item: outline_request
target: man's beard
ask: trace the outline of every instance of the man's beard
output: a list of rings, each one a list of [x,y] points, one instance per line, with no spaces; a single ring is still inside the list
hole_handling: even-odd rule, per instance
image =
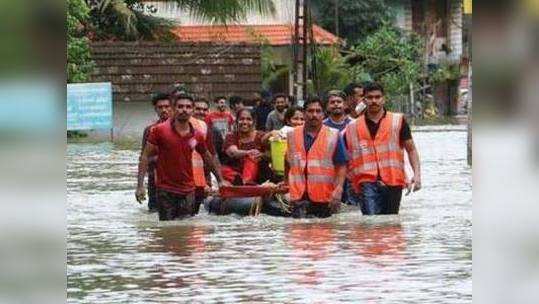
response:
[[[188,121],[189,117],[190,116],[184,116],[186,117],[178,115],[177,117],[176,115],[176,121],[180,122],[184,122]]]
[[[374,113],[380,112],[379,111],[383,108],[380,106],[376,105],[372,105],[368,107],[369,112]]]
[[[306,121],[306,125],[309,127],[315,127],[319,125],[319,120],[317,119],[313,119]]]
[[[158,117],[162,120],[167,120],[169,117],[169,115],[167,114],[162,114]]]
[[[365,112],[369,114],[370,115],[374,115],[372,116],[379,115],[382,111],[383,113],[383,107],[369,106]]]

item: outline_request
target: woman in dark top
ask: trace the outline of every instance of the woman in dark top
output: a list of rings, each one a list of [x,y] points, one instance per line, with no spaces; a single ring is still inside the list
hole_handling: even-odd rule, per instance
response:
[[[236,185],[249,184],[257,184],[260,176],[260,168],[266,147],[262,139],[265,133],[255,130],[253,114],[247,109],[242,109],[237,112],[236,127],[234,132],[227,134],[223,147],[224,157],[222,164],[222,172],[225,179]]]

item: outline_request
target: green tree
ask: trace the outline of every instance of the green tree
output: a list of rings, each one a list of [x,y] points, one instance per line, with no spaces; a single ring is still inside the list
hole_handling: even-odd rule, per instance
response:
[[[174,25],[170,21],[160,18],[149,16],[147,12],[155,12],[156,8],[140,0],[87,0],[92,3],[90,12],[95,34],[97,39],[140,40],[171,39],[169,29]],[[275,13],[275,8],[272,0],[175,0],[179,8],[188,11],[194,17],[215,24],[225,24],[243,20],[251,12],[257,12],[265,15]]]
[[[332,89],[342,89],[352,80],[351,68],[346,61],[346,58],[341,55],[337,47],[321,47],[316,49],[314,57],[315,57],[315,66],[316,80],[318,83],[318,92],[315,92],[315,87],[313,81],[309,79],[308,86],[308,90],[309,94],[315,94],[319,95]],[[310,65],[312,68],[312,60]]]
[[[423,53],[423,42],[416,34],[410,33],[404,33],[398,29],[386,24],[357,44],[351,47],[351,52],[347,57],[348,62],[352,65],[351,72],[356,81],[374,80],[380,82],[385,88],[390,101],[402,96],[408,95],[411,82],[417,88],[424,74]]]
[[[324,28],[336,34],[335,19],[336,21],[335,7],[337,4],[338,12],[338,18],[339,36],[347,40],[348,44],[354,44],[377,30],[384,22],[388,22],[393,20],[395,15],[391,5],[389,5],[391,1],[385,0],[312,0],[313,6],[312,10],[316,22]]]
[[[84,36],[85,32],[84,27],[88,21],[90,8],[86,4],[84,0],[67,0],[67,82],[85,82],[94,66],[93,62],[90,57],[89,41],[87,37]]]

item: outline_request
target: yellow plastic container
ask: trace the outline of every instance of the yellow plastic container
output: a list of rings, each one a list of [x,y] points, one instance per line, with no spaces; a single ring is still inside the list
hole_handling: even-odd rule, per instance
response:
[[[280,140],[275,140],[271,141],[270,145],[271,153],[272,167],[275,173],[282,176],[284,175],[285,167],[285,156],[287,148],[287,144],[286,140],[284,140],[278,139]]]

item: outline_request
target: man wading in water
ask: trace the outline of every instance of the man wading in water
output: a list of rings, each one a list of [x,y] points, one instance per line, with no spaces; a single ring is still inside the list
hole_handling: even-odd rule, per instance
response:
[[[192,155],[194,150],[202,156],[204,165],[208,166],[217,178],[220,186],[222,179],[220,172],[219,164],[213,156],[204,137],[189,121],[193,112],[193,99],[189,95],[179,94],[173,102],[174,112],[173,118],[157,125],[152,128],[148,137],[146,146],[140,159],[138,170],[138,183],[136,193],[136,199],[140,203],[145,199],[144,180],[148,163],[150,157],[157,155],[156,183],[157,193],[157,206],[160,220],[171,220],[192,215],[194,198],[195,184],[193,176]]]
[[[376,83],[369,83],[364,88],[365,99],[367,106],[365,114],[360,116],[353,122],[349,124],[345,132],[345,139],[350,157],[348,165],[348,173],[356,193],[360,193],[361,210],[364,215],[385,214],[398,214],[402,195],[402,190],[405,186],[416,191],[421,188],[421,180],[419,156],[411,135],[410,129],[402,114],[388,111],[384,108],[385,101],[383,87]],[[404,149],[408,153],[408,157],[414,173],[410,182],[406,181],[404,166]]]
[[[169,98],[167,94],[161,93],[156,93],[152,99],[152,104],[156,113],[158,117],[158,120],[148,126],[144,129],[142,142],[141,157],[147,142],[147,139],[151,129],[156,125],[165,121],[171,116],[172,110],[171,103]],[[151,212],[157,211],[156,202],[155,175],[156,161],[156,157],[149,158],[148,169],[148,207]]]
[[[328,99],[326,109],[328,116],[323,122],[326,126],[337,129],[342,133],[345,129],[353,120],[346,112],[346,105],[345,100],[346,96],[343,91],[336,90],[332,90],[328,92]],[[357,194],[353,190],[348,179],[346,179],[343,188],[343,195],[342,202],[353,205],[359,205],[359,199]]]
[[[324,117],[323,104],[319,98],[312,98],[305,103],[305,122],[304,126],[295,127],[287,136],[288,145],[286,154],[285,183],[289,185],[292,210],[293,217],[328,217],[336,212],[341,201],[346,170],[347,157],[344,142],[337,129],[330,128],[322,123]]]
[[[210,189],[211,181],[210,171],[208,167],[203,165],[203,157],[194,150],[192,156],[193,172],[193,177],[195,185],[195,203],[193,207],[193,215],[198,214],[200,206],[203,202],[209,189]],[[194,101],[194,114],[189,120],[194,129],[204,136],[204,140],[207,144],[209,149],[217,160],[218,159],[214,149],[212,135],[212,131],[208,132],[208,128],[205,122],[205,119],[209,110],[209,103],[204,99],[201,98]]]

